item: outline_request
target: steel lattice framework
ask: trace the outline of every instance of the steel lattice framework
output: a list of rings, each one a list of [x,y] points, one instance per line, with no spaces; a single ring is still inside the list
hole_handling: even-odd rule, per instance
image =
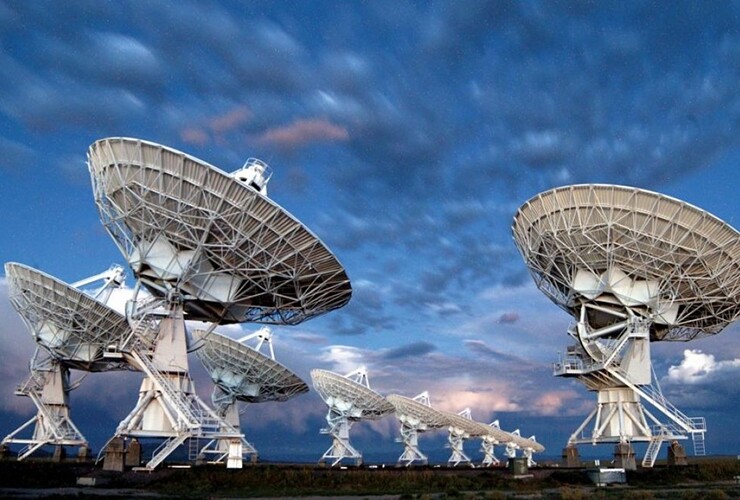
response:
[[[109,358],[104,356],[107,347],[118,343],[131,332],[125,317],[114,310],[77,289],[45,273],[19,263],[5,263],[5,270],[9,285],[9,299],[28,327],[35,341],[42,346],[67,367],[92,372],[126,369],[134,369],[121,358]]]
[[[278,205],[234,177],[198,159],[161,145],[130,138],[107,138],[95,142],[87,153],[96,203],[102,221],[142,283],[156,295],[163,297],[174,292],[181,294],[189,318],[223,324],[248,321],[281,324],[295,324],[345,305],[351,298],[351,286],[344,269],[334,256],[314,234]]]
[[[693,438],[696,455],[704,454],[705,420],[701,417],[688,417],[666,400],[653,373],[650,357],[650,341],[685,341],[718,333],[740,317],[740,235],[735,229],[709,213],[682,201],[661,194],[630,187],[607,185],[574,185],[554,189],[540,194],[525,203],[516,214],[513,225],[514,239],[538,287],[554,302],[575,318],[568,332],[576,342],[555,366],[555,375],[578,378],[589,389],[597,392],[597,406],[568,440],[569,449],[579,444],[616,443],[615,462],[626,468],[637,468],[630,442],[637,441],[650,442],[642,466],[653,466],[663,440]],[[643,405],[644,400],[670,419],[669,423],[662,422]]]
[[[196,340],[202,342],[202,346],[195,351],[197,356],[208,372],[214,384],[227,395],[235,400],[251,403],[257,403],[273,401],[286,401],[309,390],[305,382],[290,370],[278,362],[235,340],[215,332],[207,332],[203,330],[194,330],[193,335]]]
[[[642,315],[655,317],[650,340],[687,340],[717,333],[740,316],[740,236],[735,229],[709,213],[682,201],[664,195],[635,188],[609,185],[573,185],[541,193],[525,203],[516,214],[513,227],[514,239],[539,288],[558,305],[577,318],[580,304],[607,295]]]

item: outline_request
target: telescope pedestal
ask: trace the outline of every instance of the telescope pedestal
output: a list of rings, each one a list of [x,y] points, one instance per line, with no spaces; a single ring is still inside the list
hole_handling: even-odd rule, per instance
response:
[[[397,461],[398,466],[399,465],[409,466],[416,462],[422,465],[427,465],[429,459],[418,449],[418,434],[426,429],[420,426],[414,426],[402,421],[400,430],[401,440],[404,445],[404,451]]]
[[[577,446],[570,445],[563,448],[562,455],[562,462],[563,467],[573,468],[582,466]]]
[[[488,436],[483,436],[481,443],[481,451],[483,452],[484,456],[481,466],[484,467],[498,466],[500,463],[494,452],[495,450],[495,446],[499,442]]]
[[[3,439],[2,446],[15,443],[27,445],[18,452],[18,461],[23,460],[45,445],[54,445],[55,449],[51,460],[60,461],[64,458],[64,446],[73,446],[80,447],[80,451],[88,449],[88,442],[71,420],[69,406],[70,378],[69,369],[53,358],[39,359],[38,350],[32,361],[31,374],[26,382],[16,390],[16,395],[30,397],[37,409],[37,414]],[[31,438],[16,437],[33,424],[34,428]]]
[[[152,470],[188,439],[204,439],[224,441],[227,452],[228,468],[241,468],[243,448],[242,443],[243,435],[206,405],[197,395],[189,371],[187,352],[187,338],[182,305],[171,305],[170,313],[159,321],[154,341],[140,326],[150,321],[146,317],[133,322],[132,329],[137,332],[131,349],[126,354],[132,363],[145,374],[140,390],[137,405],[119,425],[115,437],[155,438],[165,439],[146,464],[145,469]],[[189,459],[195,459],[198,450],[189,449]]]
[[[450,458],[448,460],[448,465],[454,467],[460,464],[469,464],[473,466],[469,457],[465,453],[463,448],[465,439],[470,436],[460,429],[450,427],[448,435],[448,442],[452,451]]]
[[[637,466],[634,451],[630,443],[619,443],[615,446],[614,453],[614,463],[616,468],[623,468],[626,470],[636,470]]]
[[[358,466],[362,464],[362,454],[353,447],[349,440],[349,431],[353,422],[345,415],[336,411],[334,408],[330,408],[326,418],[329,427],[321,430],[322,433],[330,434],[333,440],[332,445],[323,455],[319,463],[332,461],[331,466],[335,466],[345,459],[353,460],[354,464]]]

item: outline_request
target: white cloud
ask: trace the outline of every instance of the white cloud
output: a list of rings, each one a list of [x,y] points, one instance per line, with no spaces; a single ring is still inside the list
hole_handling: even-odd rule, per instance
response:
[[[320,361],[330,364],[330,370],[342,374],[348,373],[353,371],[359,367],[365,365],[363,351],[357,347],[338,345],[332,345],[325,349],[320,357]]]
[[[716,361],[714,355],[704,353],[700,350],[692,349],[688,349],[684,350],[684,357],[679,366],[671,366],[668,370],[668,375],[667,377],[670,382],[679,382],[691,384],[704,383],[707,379],[714,378],[719,372],[730,372],[740,369],[740,359],[736,359],[723,361]]]

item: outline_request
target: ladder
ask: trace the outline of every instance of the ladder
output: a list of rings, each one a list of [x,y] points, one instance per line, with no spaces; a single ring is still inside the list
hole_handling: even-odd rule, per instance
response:
[[[696,432],[692,433],[692,439],[694,446],[694,456],[705,456],[706,454],[704,437],[704,431],[700,432]]]
[[[642,462],[642,467],[652,468],[654,465],[660,450],[662,444],[664,439],[664,435],[662,431],[652,436],[650,441],[645,455]]]

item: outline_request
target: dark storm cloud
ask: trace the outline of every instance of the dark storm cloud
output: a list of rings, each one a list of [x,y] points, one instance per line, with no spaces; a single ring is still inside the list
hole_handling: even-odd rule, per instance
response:
[[[513,356],[496,350],[492,348],[484,342],[480,340],[465,340],[463,343],[467,349],[474,353],[494,360],[505,361],[516,361],[517,359]]]
[[[381,358],[386,361],[393,361],[413,357],[421,357],[434,351],[438,348],[434,344],[424,341],[419,341],[388,350],[381,354]]]
[[[0,410],[14,412],[26,411],[30,405],[25,405],[25,398],[11,396],[16,386],[25,381],[29,374],[29,363],[34,351],[34,342],[28,330],[9,301],[7,279],[0,276],[0,338],[0,351],[3,360],[0,364],[0,392],[7,396],[0,399]]]

